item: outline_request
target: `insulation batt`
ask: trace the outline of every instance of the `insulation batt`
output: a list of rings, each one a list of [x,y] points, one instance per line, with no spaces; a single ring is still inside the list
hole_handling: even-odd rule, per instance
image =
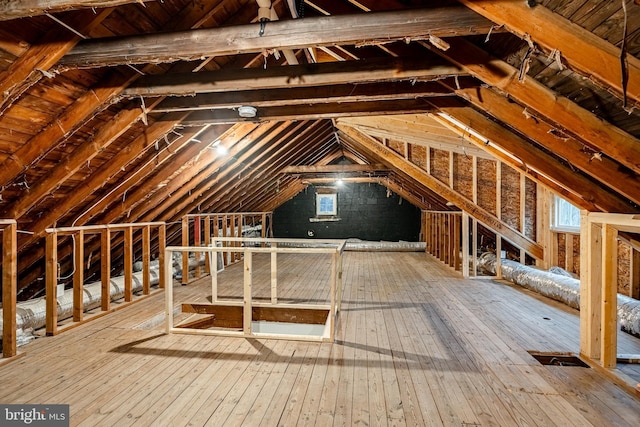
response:
[[[526,266],[514,261],[501,259],[502,277],[507,280],[548,297],[566,304],[571,307],[580,310],[580,283],[579,279]],[[618,312],[618,317],[622,331],[640,337],[640,301],[626,296],[618,294],[617,302]],[[479,257],[478,264],[481,269],[491,274],[496,274],[496,259],[495,254],[487,252]]]

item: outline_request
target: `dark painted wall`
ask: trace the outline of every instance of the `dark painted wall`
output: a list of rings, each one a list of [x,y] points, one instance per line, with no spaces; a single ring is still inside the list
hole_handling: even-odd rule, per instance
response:
[[[310,233],[315,238],[355,238],[372,241],[418,241],[420,229],[420,210],[394,193],[387,196],[387,189],[379,184],[355,183],[346,183],[338,188],[338,213],[339,221],[312,222],[308,221],[316,215],[316,188],[311,186],[274,211],[273,222],[274,237],[287,238],[308,238]]]

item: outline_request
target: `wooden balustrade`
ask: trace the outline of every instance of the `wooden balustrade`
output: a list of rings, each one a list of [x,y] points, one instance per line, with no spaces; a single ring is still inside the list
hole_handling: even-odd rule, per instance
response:
[[[458,271],[462,269],[464,256],[462,252],[462,216],[461,212],[423,211],[422,216],[425,233],[426,250],[444,263]]]
[[[171,285],[165,290],[167,319],[166,328],[167,333],[185,333],[211,335],[229,335],[234,336],[322,341],[333,341],[335,337],[335,325],[341,305],[342,291],[342,256],[346,242],[342,240],[311,240],[255,238],[219,237],[212,240],[212,246],[202,247],[166,247],[166,256],[171,257],[174,252],[181,252],[185,258],[187,253],[198,250],[209,255],[208,259],[215,260],[218,253],[230,252],[241,254],[244,261],[242,301],[221,301],[218,297],[218,271],[211,265],[211,304],[195,303],[182,303],[182,312],[208,316],[174,326],[174,294]],[[324,253],[332,255],[328,288],[330,304],[299,304],[278,302],[277,253],[295,254]],[[253,276],[253,256],[257,253],[271,253],[270,289],[272,294],[268,303],[254,301],[252,296]],[[259,333],[252,330],[252,322],[266,320],[278,322],[299,323],[325,325],[323,335],[309,335],[278,333]],[[308,247],[310,242],[318,243],[318,247]],[[170,271],[170,266],[166,265],[167,275]],[[305,247],[295,247],[295,245],[305,245]],[[223,246],[216,245],[219,241]]]
[[[134,301],[133,286],[133,259],[134,231],[140,231],[142,246],[142,296],[150,295],[151,234],[151,230],[156,229],[159,267],[158,274],[158,288],[164,288],[166,279],[165,267],[166,226],[164,222],[148,222],[144,223],[116,224],[54,228],[46,229],[46,335],[54,335],[88,320],[112,312],[110,290],[111,282],[112,238],[122,232],[124,276],[124,302],[129,303]],[[73,291],[73,311],[72,322],[62,327],[58,327],[58,289],[60,274],[58,258],[58,240],[60,236],[72,236],[74,248]],[[101,273],[101,301],[100,312],[85,317],[84,297],[85,247],[87,235],[99,235],[100,243]],[[118,305],[118,309],[126,305]]]
[[[242,237],[243,232],[248,228],[261,225],[261,238],[272,238],[272,212],[238,212],[234,213],[209,213],[189,214],[182,217],[182,247],[190,246],[197,247],[210,246],[212,237]],[[200,278],[202,274],[201,267],[201,254],[205,255],[204,265],[206,274],[210,272],[209,252],[195,252],[196,264],[194,271],[194,279]],[[241,253],[230,250],[222,254],[223,265],[225,266],[241,260]],[[188,252],[182,258],[182,272],[189,272]],[[182,284],[185,285],[189,283],[190,278],[188,273],[182,275]],[[238,244],[233,242],[232,247]]]

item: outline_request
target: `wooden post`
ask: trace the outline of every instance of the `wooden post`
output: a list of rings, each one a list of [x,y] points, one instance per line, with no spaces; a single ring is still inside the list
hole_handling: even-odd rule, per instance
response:
[[[194,234],[194,246],[197,247],[201,246],[201,220],[200,216],[194,216],[193,218],[194,228],[193,226]],[[200,264],[201,252],[195,252],[194,254],[196,263],[195,268],[195,278],[201,278],[201,269]]]
[[[166,333],[170,333],[173,326],[173,286],[170,281],[169,285],[165,291],[166,321],[165,325]],[[160,268],[164,270],[164,277],[172,277],[172,262],[166,262],[163,266],[161,262]],[[164,259],[171,259],[173,253],[166,249],[164,249],[159,256]],[[162,229],[164,230],[164,225]]]
[[[526,225],[525,223],[526,219],[526,176],[523,172],[519,174],[520,178],[519,210],[520,224],[520,231],[522,235],[525,235]],[[520,249],[520,263],[524,265],[526,264],[526,253],[524,249]]]
[[[124,270],[124,298],[125,302],[131,302],[133,298],[133,226],[127,226],[124,230]]]
[[[57,233],[54,231],[46,235],[46,334],[51,336],[57,334],[57,294],[58,276],[57,237]]]
[[[477,221],[474,217],[472,220],[472,249],[471,247],[472,255],[472,274],[474,277],[477,276],[477,249],[478,245],[477,232]]]
[[[189,251],[184,251],[186,252],[181,252],[182,256],[182,285],[187,285],[189,282]],[[182,220],[182,246],[187,247],[189,246],[189,217],[184,216]]]
[[[84,309],[83,304],[84,293],[83,289],[84,277],[84,230],[79,230],[75,236],[74,243],[74,257],[75,271],[73,277],[73,322],[79,322],[83,320]]]
[[[330,279],[330,310],[329,314],[330,330],[329,337],[332,343],[335,337],[336,308],[337,273],[338,252],[337,250],[332,256]]]
[[[573,234],[566,232],[565,235],[565,268],[569,273],[573,273],[575,271],[574,264],[574,250],[573,252],[574,243]]]
[[[550,205],[551,195],[547,189],[541,185],[537,185],[536,222],[536,236],[538,241],[543,248],[544,252],[544,256],[543,259],[536,259],[536,265],[541,268],[546,270],[552,265],[551,258],[552,253],[550,245],[551,238],[550,223],[550,217],[551,209]]]
[[[244,261],[244,298],[243,321],[243,333],[247,335],[252,335],[252,253],[250,250],[245,252]]]
[[[615,368],[617,359],[617,248],[617,230],[613,227],[603,223],[602,232],[602,286],[601,349],[601,365],[606,368]]]
[[[588,211],[581,211],[581,275],[580,282],[580,336],[581,340],[580,353],[594,360],[600,359],[600,334],[602,287],[602,231],[599,225],[590,223]]]
[[[242,232],[244,219],[244,215],[240,214],[241,215],[237,215],[238,224],[237,227],[237,237],[241,238],[242,236]],[[240,260],[242,257],[242,253],[240,252],[236,252],[237,257],[236,260]],[[236,245],[239,247],[242,244],[238,242]]]
[[[276,252],[277,246],[277,242],[272,242],[271,246],[273,250],[271,253],[271,301],[273,304],[277,304],[277,250]]]
[[[469,278],[469,215],[464,210],[462,213],[462,232],[461,230],[462,238],[462,273],[464,278]]]
[[[218,299],[218,286],[217,267],[218,251],[212,252],[209,258],[211,266],[209,266],[211,279],[211,284],[212,302],[216,302]],[[217,247],[216,241],[214,237],[213,243],[213,247]]]
[[[101,236],[101,281],[102,285],[101,292],[101,309],[105,311],[109,310],[111,301],[110,292],[110,281],[111,259],[111,231],[107,228],[102,231]]]
[[[341,303],[343,291],[343,279],[342,281],[343,273],[343,251],[340,250],[338,260],[338,267],[337,300],[337,305],[336,310],[339,312],[341,309]]]
[[[461,259],[460,255],[461,245],[461,215],[453,215],[454,232],[453,233],[453,251],[454,259],[453,266],[454,270],[459,271],[461,268]]]
[[[172,279],[172,270],[173,269],[169,268],[169,275],[166,274],[165,264],[170,266],[173,264],[171,262],[167,262],[165,254],[166,242],[166,224],[161,224],[158,229],[158,244],[159,276],[159,288],[165,288],[166,284],[167,278]]]
[[[502,246],[502,239],[500,235],[496,233],[496,267],[495,265],[496,273],[496,278],[498,279],[502,279],[501,262],[502,256],[501,258]]]
[[[631,298],[640,299],[640,251],[636,250],[632,247],[631,249],[630,270],[630,276],[629,278],[630,282],[629,291],[629,295]]]
[[[143,277],[143,294],[147,296],[150,292],[150,273],[151,243],[151,236],[150,225],[145,225],[142,230],[142,247],[143,267],[142,271]]]
[[[17,226],[15,221],[12,220],[5,223],[2,231],[3,235],[2,278],[3,323],[2,344],[3,357],[6,358],[12,357],[17,355],[16,331],[17,273]]]
[[[236,237],[236,225],[237,215],[231,215],[230,220],[230,233],[231,237]],[[234,263],[238,258],[239,254],[237,252],[233,251],[229,253],[231,256],[230,263]],[[231,242],[231,247],[235,247],[237,246],[237,242]]]
[[[204,217],[204,246],[209,247],[211,243],[211,217],[208,215]],[[210,262],[211,257],[213,253],[207,252],[205,254],[205,272],[211,274],[212,274]]]

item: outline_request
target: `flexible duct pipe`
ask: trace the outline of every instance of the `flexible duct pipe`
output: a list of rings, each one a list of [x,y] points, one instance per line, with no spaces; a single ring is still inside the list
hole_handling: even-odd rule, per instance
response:
[[[33,331],[46,326],[46,302],[44,297],[17,303],[16,312],[17,345],[24,345],[34,338]],[[83,285],[83,305],[86,311],[101,306],[101,295],[102,283],[98,281]],[[73,316],[73,292],[69,290],[57,296],[58,320],[63,320]],[[124,276],[110,277],[110,293],[111,301],[115,301],[124,297]],[[159,277],[159,261],[151,261],[150,266],[150,285],[158,285]],[[142,289],[143,277],[143,271],[137,271],[133,273],[132,288],[135,293]],[[181,253],[175,253],[173,259],[173,276],[181,277]],[[196,267],[196,258],[190,258],[189,263],[190,270]],[[0,309],[0,334],[3,328],[2,319],[2,309]],[[134,270],[142,270],[141,263],[135,263]],[[205,261],[201,260],[201,264]]]
[[[580,281],[574,278],[530,267],[511,260],[501,259],[501,267],[502,277],[516,284],[568,305],[579,310],[580,306]],[[626,296],[618,294],[617,302],[618,316],[623,331],[636,336],[640,336],[640,301]],[[478,265],[481,269],[490,274],[496,274],[496,258],[494,253],[483,253],[478,260]]]

